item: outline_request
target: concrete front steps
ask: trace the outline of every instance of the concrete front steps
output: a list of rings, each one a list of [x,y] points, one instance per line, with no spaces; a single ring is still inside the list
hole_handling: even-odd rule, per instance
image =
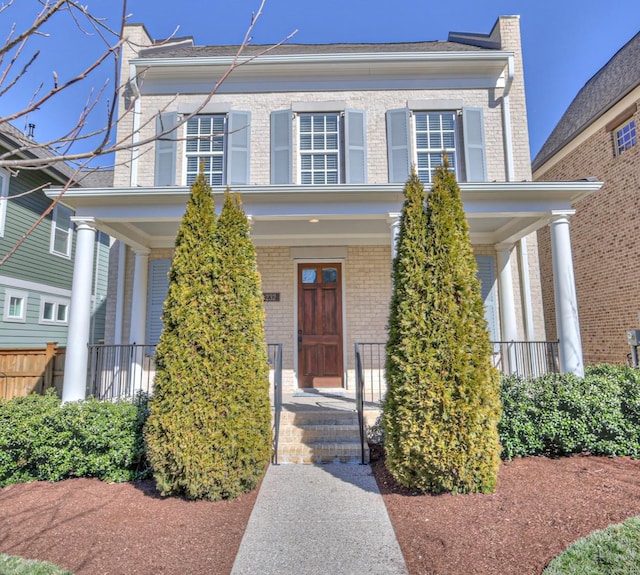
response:
[[[285,407],[281,413],[278,449],[278,463],[284,464],[291,463],[305,464],[324,463],[361,463],[361,448],[357,413],[352,411],[321,408],[289,410]],[[369,463],[369,448],[365,441],[365,463]]]

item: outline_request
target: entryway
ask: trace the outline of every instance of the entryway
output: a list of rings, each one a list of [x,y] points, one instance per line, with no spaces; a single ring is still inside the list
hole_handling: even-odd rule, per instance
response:
[[[343,336],[342,313],[342,263],[298,263],[298,386],[304,388],[343,387]]]

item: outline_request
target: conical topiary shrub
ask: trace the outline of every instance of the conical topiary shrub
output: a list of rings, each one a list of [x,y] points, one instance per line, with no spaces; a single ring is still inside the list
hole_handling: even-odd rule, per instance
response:
[[[159,490],[163,495],[178,494],[194,499],[201,498],[214,500],[234,497],[255,487],[264,472],[270,450],[267,364],[261,315],[256,313],[255,299],[259,291],[259,280],[251,261],[251,250],[243,244],[251,241],[238,223],[233,231],[216,230],[212,192],[201,173],[194,183],[178,235],[170,274],[168,294],[163,313],[164,327],[157,350],[157,368],[149,416],[145,430],[148,455]],[[262,346],[248,345],[241,349],[236,342],[246,334],[252,343],[262,338]],[[252,273],[245,273],[241,290],[232,281],[249,266]],[[223,240],[234,233],[242,235],[234,244]]]
[[[424,189],[414,170],[407,183],[396,256],[393,265],[394,286],[390,311],[386,366],[388,386],[383,419],[386,436],[387,467],[401,484],[427,492],[492,492],[496,483],[500,450],[497,427],[500,416],[499,377],[491,362],[491,348],[477,274],[477,267],[470,243],[468,229],[456,180],[446,164],[437,170],[426,208]]]

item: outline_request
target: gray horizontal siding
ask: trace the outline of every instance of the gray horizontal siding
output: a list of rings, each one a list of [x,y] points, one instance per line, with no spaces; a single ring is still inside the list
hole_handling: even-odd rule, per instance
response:
[[[0,272],[4,275],[67,289],[71,288],[73,261],[50,253],[51,215],[48,215],[18,249],[16,253],[1,267]],[[8,201],[4,237],[0,238],[0,257],[4,257],[24,233],[50,205],[50,201],[41,190],[16,199]],[[54,183],[43,174],[22,170],[17,177],[11,177],[9,196],[23,193],[49,182]]]

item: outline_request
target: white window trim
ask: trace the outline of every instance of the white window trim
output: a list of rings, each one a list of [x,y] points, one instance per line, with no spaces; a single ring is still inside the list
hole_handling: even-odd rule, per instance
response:
[[[227,126],[229,119],[228,112],[212,112],[206,113],[202,112],[192,117],[197,118],[201,116],[222,116],[224,124],[223,133],[223,151],[209,154],[211,157],[216,156],[221,156],[223,165],[222,174],[223,187],[227,178],[227,166],[226,166],[228,150],[227,149],[228,141]],[[194,156],[205,156],[208,154],[200,153],[191,153],[187,152],[187,122],[185,122],[183,129],[184,136],[182,146],[182,160],[183,164],[182,173],[183,186],[189,186],[188,181],[188,158]]]
[[[421,113],[452,113],[454,116],[454,146],[453,150],[455,162],[454,168],[449,170],[454,174],[457,181],[459,178],[460,162],[463,155],[460,150],[461,139],[460,132],[460,109],[444,109],[440,108],[432,109],[424,109],[419,107],[410,111],[411,147],[410,145],[412,161],[417,171],[418,161],[418,155],[419,151],[417,143],[416,114]],[[425,185],[431,185],[432,182],[424,182]]]
[[[615,148],[616,156],[620,156],[624,153],[629,150],[637,144],[638,140],[638,127],[635,123],[634,118],[629,118],[616,127],[613,131],[614,144]],[[620,138],[619,136],[627,126],[631,126],[633,123],[633,129],[636,134],[635,142],[626,147],[620,147]]]
[[[338,121],[338,148],[335,152],[337,153],[337,184],[309,184],[312,185],[338,185],[344,183],[345,175],[344,176],[345,169],[344,165],[345,161],[344,122],[345,124],[344,111],[334,109],[318,111],[314,109],[313,111],[295,112],[294,117],[295,126],[294,131],[297,171],[297,181],[299,185],[302,183],[302,157],[305,153],[314,155],[312,151],[303,150],[301,144],[301,131],[300,126],[301,116],[325,115],[329,115],[336,114]],[[326,150],[323,152],[318,152],[322,155],[331,152]]]
[[[50,244],[50,254],[69,259],[71,259],[71,253],[73,241],[73,222],[70,221],[67,231],[67,247],[66,252],[60,252],[55,250],[55,239],[56,229],[63,229],[57,227],[57,218],[59,209],[65,209],[69,211],[71,215],[73,215],[73,211],[57,203],[52,213]]]
[[[47,295],[41,295],[40,298],[39,321],[38,323],[42,325],[55,325],[64,326],[68,325],[70,301],[69,299],[52,297]],[[44,311],[46,303],[54,304],[54,320],[49,320],[44,318]],[[66,306],[66,319],[63,321],[58,320],[58,310],[60,305]]]
[[[9,172],[3,169],[0,169],[0,237],[4,237],[7,208],[8,197],[10,176]]]
[[[14,290],[12,289],[5,289],[4,314],[3,320],[6,322],[17,323],[26,323],[26,318],[28,302],[28,292]],[[19,298],[23,300],[22,313],[20,317],[11,317],[9,314],[11,298]]]

